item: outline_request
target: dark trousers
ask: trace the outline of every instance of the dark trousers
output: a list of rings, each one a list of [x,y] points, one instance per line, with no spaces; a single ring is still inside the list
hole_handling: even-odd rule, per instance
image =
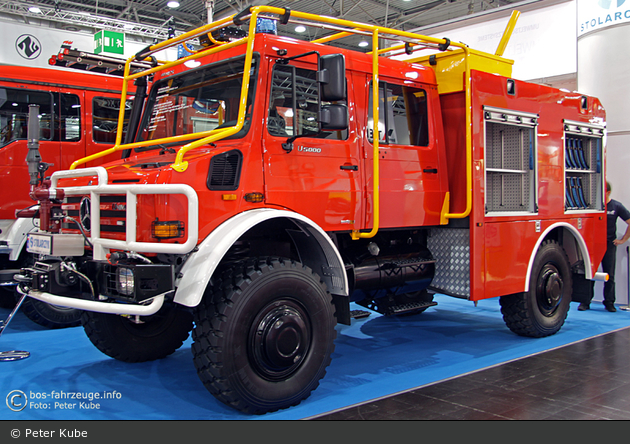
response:
[[[606,305],[613,305],[616,299],[615,290],[615,280],[616,258],[616,253],[617,247],[612,243],[608,243],[606,252],[602,260],[602,269],[604,273],[608,273],[609,279],[604,284],[604,299],[603,303]]]

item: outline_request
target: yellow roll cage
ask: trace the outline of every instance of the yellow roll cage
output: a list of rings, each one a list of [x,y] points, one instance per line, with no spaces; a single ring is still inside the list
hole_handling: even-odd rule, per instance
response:
[[[257,19],[262,18],[332,30],[336,33],[310,41],[323,44],[353,35],[372,36],[372,73],[373,97],[378,97],[379,57],[392,57],[407,53],[409,62],[426,64],[435,70],[440,92],[451,91],[464,91],[466,112],[466,207],[462,213],[450,213],[449,208],[449,193],[446,194],[440,222],[445,225],[450,218],[467,218],[472,208],[472,141],[471,88],[470,72],[471,67],[510,76],[512,61],[501,58],[519,15],[517,11],[513,12],[495,55],[483,53],[469,49],[465,44],[384,27],[267,6],[254,6],[243,11],[151,46],[137,55],[129,58],[125,63],[124,79],[115,145],[111,148],[75,161],[70,169],[118,151],[153,145],[187,141],[194,138],[198,140],[187,143],[178,150],[175,161],[171,166],[175,171],[184,172],[189,164],[183,158],[188,151],[228,137],[240,131],[244,126]],[[234,126],[225,128],[147,141],[122,144],[123,126],[128,83],[140,77],[150,75],[208,55],[220,52],[241,45],[246,46],[242,86],[237,121]],[[158,62],[155,67],[131,74],[130,67],[139,58],[143,60],[164,49],[176,46],[204,36],[208,38],[213,45],[171,62]],[[374,237],[379,228],[379,142],[376,136],[373,140],[373,228],[368,232],[352,231],[352,239]],[[248,36],[229,42],[219,42],[211,36],[213,32],[231,25],[245,23],[249,19]],[[373,111],[374,127],[378,129],[379,101],[373,99]],[[427,50],[440,51],[429,56],[418,56],[416,51]],[[394,41],[395,45],[379,48],[379,40]],[[452,57],[457,58],[457,63],[453,63]]]

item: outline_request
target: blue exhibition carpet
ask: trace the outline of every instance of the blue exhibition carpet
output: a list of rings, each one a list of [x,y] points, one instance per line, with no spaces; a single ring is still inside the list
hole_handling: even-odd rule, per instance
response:
[[[335,353],[327,374],[310,398],[293,408],[261,416],[245,416],[215,400],[205,389],[199,380],[192,362],[189,339],[182,348],[168,358],[153,362],[134,364],[119,362],[100,353],[88,340],[81,327],[59,330],[48,330],[37,326],[19,312],[0,339],[0,350],[26,350],[31,352],[31,358],[14,362],[0,362],[0,419],[7,420],[293,420],[306,418],[503,363],[630,326],[630,312],[620,310],[615,313],[607,313],[600,303],[594,301],[589,312],[577,312],[577,303],[572,303],[568,318],[560,332],[548,338],[536,339],[519,337],[508,330],[502,319],[498,299],[481,301],[476,308],[472,302],[437,295],[438,305],[419,315],[402,317],[384,317],[375,313],[364,319],[353,321],[351,326],[339,326]],[[11,411],[3,400],[16,389],[28,396],[28,404],[23,411]],[[107,393],[110,399],[90,400],[68,398],[69,393],[79,393],[85,396]],[[0,318],[5,319],[10,310],[0,309]]]

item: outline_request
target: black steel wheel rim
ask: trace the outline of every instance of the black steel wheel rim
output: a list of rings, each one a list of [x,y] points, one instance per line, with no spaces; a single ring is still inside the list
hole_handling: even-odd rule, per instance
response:
[[[540,273],[536,288],[536,296],[539,309],[544,316],[552,316],[561,302],[563,294],[564,284],[561,273],[555,265],[550,263],[544,265]]]
[[[278,380],[283,380],[296,371],[304,361],[309,351],[312,336],[310,319],[303,307],[296,302],[288,299],[274,301],[259,312],[251,326],[249,334],[249,353],[252,366],[263,378],[273,381]]]

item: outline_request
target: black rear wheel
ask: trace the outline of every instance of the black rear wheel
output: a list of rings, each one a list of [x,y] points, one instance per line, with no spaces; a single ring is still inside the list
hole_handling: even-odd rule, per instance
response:
[[[547,240],[541,245],[536,255],[531,272],[530,279],[529,292],[521,293],[501,297],[500,301],[503,318],[510,330],[519,335],[533,337],[543,337],[555,334],[562,326],[567,316],[572,296],[572,276],[568,258],[564,250],[556,241]]]
[[[22,312],[32,321],[40,325],[51,329],[55,329],[80,326],[81,322],[82,310],[58,306],[50,304],[28,297],[23,302],[21,308]],[[16,290],[16,285],[10,286],[0,286],[0,307],[7,308],[14,308],[21,296]],[[14,266],[18,263],[20,267],[28,267],[35,263],[33,256],[23,251],[20,257],[19,261],[10,265]],[[21,269],[7,269],[0,271],[0,277],[3,282],[8,282],[13,281],[13,275],[19,273]]]
[[[82,310],[71,308],[58,306],[50,304],[28,297],[24,300],[21,308],[24,314],[32,321],[42,326],[53,329],[81,326]]]
[[[223,272],[209,289],[195,312],[195,325],[192,350],[198,374],[205,387],[219,400],[236,409],[248,413],[260,414],[296,405],[308,396],[317,387],[331,360],[336,335],[334,309],[331,296],[318,275],[304,265],[287,259],[263,258],[242,262]]]
[[[151,316],[133,317],[85,311],[82,317],[82,324],[89,339],[101,352],[113,358],[127,362],[144,362],[163,358],[171,354],[181,347],[192,329],[192,314],[173,304],[166,303],[158,312]]]

